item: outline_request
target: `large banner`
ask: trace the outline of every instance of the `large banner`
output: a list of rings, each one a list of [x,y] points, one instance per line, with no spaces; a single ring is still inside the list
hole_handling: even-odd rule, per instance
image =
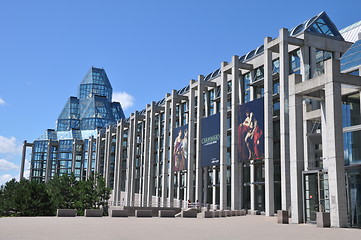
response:
[[[239,160],[242,161],[260,159],[264,158],[264,133],[263,135],[264,127],[264,98],[260,98],[242,105],[240,105],[239,110],[238,141],[238,146]]]
[[[173,171],[181,171],[187,169],[188,157],[188,124],[185,125],[177,128],[173,128],[173,144],[174,142],[173,156],[174,162],[175,162]]]
[[[202,135],[201,142],[201,163],[202,167],[206,167],[220,164],[220,113],[202,119],[201,132],[201,137]]]

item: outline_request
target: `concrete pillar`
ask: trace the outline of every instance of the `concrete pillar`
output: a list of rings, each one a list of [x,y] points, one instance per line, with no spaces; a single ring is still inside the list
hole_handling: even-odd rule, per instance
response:
[[[148,180],[149,180],[148,176],[149,172],[148,173],[149,163],[149,158],[150,150],[149,152],[150,146],[150,122],[152,121],[150,118],[150,114],[149,105],[146,106],[145,120],[144,125],[145,123],[144,140],[144,147],[143,151],[144,151],[143,155],[144,159],[143,172],[143,177],[142,194],[141,196],[142,206],[148,206],[148,191],[152,191],[148,187]]]
[[[255,203],[256,199],[255,194],[255,183],[254,185],[255,179],[255,173],[254,160],[251,160],[250,163],[250,209],[252,214],[256,213],[255,212]]]
[[[154,184],[154,168],[155,158],[154,154],[155,150],[155,134],[156,136],[155,129],[155,102],[152,102],[150,107],[150,111],[149,120],[150,118],[149,124],[150,122],[149,131],[149,156],[148,161],[147,159],[149,165],[148,168],[148,174],[147,172],[148,178],[148,186],[145,186],[148,188],[148,192],[147,197],[148,206],[152,206],[152,200]]]
[[[201,183],[201,186],[203,186],[202,192],[204,193],[203,196],[203,204],[207,204],[208,200],[208,183],[209,175],[208,170],[207,168],[203,168],[203,176],[201,180],[202,180],[204,184],[202,185]],[[201,194],[200,196],[202,196]]]
[[[288,40],[288,30],[283,28],[284,29],[280,29],[279,40],[280,38],[279,49],[280,71],[280,132],[281,166],[281,188],[282,210],[288,210],[290,207],[290,165],[289,158],[290,154],[289,145],[289,117],[288,94],[289,85],[288,87],[289,65]]]
[[[181,180],[181,175],[180,171],[177,171],[176,173],[177,181],[178,185],[177,183],[177,190],[176,188],[177,194],[177,199],[181,201],[183,200],[180,198],[180,194]]]
[[[88,153],[87,166],[86,179],[88,180],[89,178],[92,173],[92,166],[93,152],[93,148],[94,138],[92,135],[88,140],[88,151],[87,149]]]
[[[305,81],[309,79],[310,77],[310,47],[308,46],[302,46],[301,49],[301,56],[300,63],[301,69],[300,71],[302,75],[302,81]]]
[[[190,83],[189,91],[188,104],[188,156],[187,154],[188,159],[187,182],[187,193],[188,199],[189,199],[193,202],[194,202],[200,199],[195,199],[194,192],[194,181],[195,159],[195,146],[194,142],[195,136],[195,120],[196,116],[195,111],[195,91],[193,87],[192,89],[192,86],[195,82],[195,80],[191,80]]]
[[[85,148],[85,141],[83,140],[79,140],[78,142],[81,146],[82,144],[81,155],[80,172],[80,180],[82,180],[86,179],[86,172],[84,171],[85,169],[85,164],[87,161],[88,160],[84,158],[84,152],[86,151]]]
[[[156,184],[157,188],[156,193],[156,205],[159,206],[160,206],[161,201],[160,197],[162,196],[162,191],[161,193],[162,187],[162,164],[161,166],[162,158],[161,156],[162,152],[161,137],[162,133],[161,124],[161,118],[162,114],[160,110],[157,111],[158,115],[158,121],[154,123],[157,127],[158,125],[157,134],[157,159],[154,160],[157,162],[157,166],[154,170],[153,168],[153,177],[156,176]]]
[[[134,115],[131,115],[129,121],[128,131],[127,148],[127,157],[126,180],[125,190],[126,194],[126,201],[125,205],[128,206],[130,206],[131,192],[130,194],[131,189],[131,185],[132,169],[132,163],[133,153],[132,155],[133,143],[132,139],[133,137],[133,129]]]
[[[72,145],[72,161],[71,168],[71,172],[75,174],[75,170],[76,156],[76,139],[74,139]]]
[[[309,48],[310,70],[310,78],[311,78],[315,77],[316,71],[316,49],[315,47],[311,47]]]
[[[101,162],[105,160],[103,158],[102,160],[101,154],[102,138],[102,134],[98,131],[97,137],[96,140],[96,152],[95,173],[98,174],[100,173]]]
[[[196,140],[197,138],[196,145],[196,170],[196,183],[195,198],[197,199],[201,199],[202,193],[202,176],[201,155],[201,127],[203,115],[204,103],[203,88],[205,87],[200,83],[205,80],[203,75],[199,75],[198,77],[197,94],[197,119]]]
[[[212,169],[212,205],[215,206],[216,204],[217,191],[216,188],[217,188],[216,185],[217,184],[216,179],[217,172],[215,166],[213,166]],[[223,195],[219,196],[222,197],[222,196]]]
[[[51,173],[52,165],[51,167],[52,161],[52,150],[51,152],[52,140],[50,139],[48,140],[47,153],[46,165],[45,178],[45,182],[49,182],[47,181],[51,180]]]
[[[327,125],[326,116],[326,106],[325,101],[321,101],[320,103],[321,107],[321,124],[322,130],[321,128],[322,142],[322,159],[319,160],[322,161],[324,170],[325,169],[327,169],[327,161],[326,161],[328,153],[327,152],[328,150],[327,145],[327,141],[328,135],[327,137],[327,132],[325,129]]]
[[[244,178],[239,174],[238,145],[238,125],[239,123],[238,116],[240,100],[240,95],[242,95],[244,91],[240,91],[240,76],[239,61],[239,57],[235,55],[232,58],[232,68],[231,72],[232,80],[231,78],[232,83],[231,116],[231,209],[236,210],[240,208],[240,189],[239,182],[238,178]],[[227,168],[226,161],[221,162],[220,170],[221,180],[221,208],[222,210],[227,208],[227,183],[226,176]],[[224,133],[227,141],[227,128]],[[225,96],[227,99],[227,94]],[[225,148],[226,152],[228,150]]]
[[[293,74],[289,77],[290,85],[289,103],[290,116],[289,114],[290,122],[290,167],[291,193],[291,219],[292,223],[299,223],[303,222],[303,210],[302,177],[302,172],[304,169],[304,143],[303,136],[304,138],[303,125],[303,111],[302,96],[296,95],[294,90],[297,83],[302,81],[302,76]]]
[[[175,128],[175,124],[176,118],[175,120],[176,110],[176,101],[175,97],[177,93],[174,89],[171,95],[170,111],[171,115],[170,129],[170,153],[169,174],[169,189],[168,196],[170,203],[171,207],[173,205],[174,199],[174,158],[173,154],[174,150],[174,143],[173,141],[174,137],[174,133],[173,129]]]
[[[268,216],[273,216],[275,211],[274,206],[274,172],[273,149],[273,83],[272,72],[273,68],[272,63],[272,50],[268,49],[267,44],[273,39],[267,36],[264,40],[264,91],[264,133],[265,159],[264,158],[265,165],[265,210],[266,210],[265,214]]]
[[[220,165],[219,169],[220,185],[220,199],[223,198],[222,203],[223,205],[224,201],[224,196],[227,196],[227,167],[227,105],[228,83],[228,73],[223,69],[229,64],[226,62],[221,62],[221,88],[220,113]],[[237,192],[234,192],[234,200],[230,200],[233,202],[237,202]],[[234,184],[233,188],[235,189],[236,187]]]
[[[131,117],[130,120],[130,124],[128,132],[128,142],[129,140],[128,147],[128,152],[127,173],[127,183],[126,187],[127,199],[127,204],[131,206],[133,206],[135,198],[135,164],[136,152],[137,134],[138,114],[137,110]]]
[[[26,139],[23,143],[22,154],[21,166],[20,173],[20,180],[24,178],[24,172],[25,164],[26,152],[27,142]]]
[[[333,54],[333,58],[337,60],[340,60],[341,56],[341,52],[334,52]]]
[[[326,160],[327,164],[329,181],[330,207],[331,227],[347,227],[348,225],[347,206],[346,193],[345,172],[343,150],[342,114],[342,107],[341,84],[336,82],[340,72],[339,61],[335,61],[333,58],[325,62],[325,73],[328,77],[328,81],[325,85],[325,97],[326,125],[323,130],[326,131],[327,138],[322,140],[327,142],[327,156]]]
[[[249,87],[250,91],[249,89],[250,101],[253,101],[255,98],[255,93],[254,89],[255,90],[253,85]],[[251,76],[251,82],[254,82],[256,77],[256,72],[255,70],[251,70],[250,72]]]
[[[145,116],[140,114],[138,114],[137,123],[136,122],[137,131],[136,129],[135,155],[134,178],[135,180],[139,175],[139,186],[135,186],[135,193],[139,192],[138,193],[138,197],[137,199],[139,203],[135,203],[142,207],[142,201],[143,191],[142,193],[144,182],[143,176],[144,174],[144,165],[146,161],[144,155],[145,142],[143,141],[144,139],[145,123]],[[138,169],[137,168],[139,167],[139,173],[137,173]],[[137,160],[139,165],[138,167],[137,165]]]
[[[117,123],[116,130],[116,137],[115,158],[115,162],[114,183],[114,198],[115,206],[119,206],[120,205],[121,197],[121,187],[120,189],[121,183],[122,164],[123,158],[123,144],[122,146],[123,141],[123,137],[124,131],[123,132],[124,126],[124,120],[122,119]]]
[[[105,182],[107,187],[113,187],[111,186],[110,185],[110,168],[111,162],[110,164],[111,154],[111,148],[112,136],[112,132],[111,127],[107,127],[106,129],[105,138],[104,158],[104,174]]]
[[[130,204],[131,192],[130,194],[131,188],[131,176],[132,168],[131,170],[132,164],[132,151],[133,145],[132,147],[133,141],[132,142],[133,134],[133,127],[134,115],[131,115],[129,121],[128,133],[127,150],[127,160],[126,179],[125,191],[126,193],[126,201],[125,205],[127,206],[131,206],[128,204]]]
[[[32,160],[31,158],[30,168],[29,181],[31,181],[32,180],[33,170],[34,165],[32,159],[33,161],[34,156],[34,152],[35,148],[33,146],[31,152]]]
[[[169,132],[170,124],[169,120],[170,116],[170,103],[167,99],[169,98],[170,94],[166,94],[165,98],[164,123],[164,137],[163,158],[163,167],[162,172],[163,176],[162,181],[162,198],[161,202],[163,202],[163,206],[161,207],[165,207],[168,205],[166,204],[168,195],[167,191],[169,188],[168,175],[169,177],[169,163],[168,165],[169,157],[168,159],[169,153],[169,143],[171,142],[169,138]]]

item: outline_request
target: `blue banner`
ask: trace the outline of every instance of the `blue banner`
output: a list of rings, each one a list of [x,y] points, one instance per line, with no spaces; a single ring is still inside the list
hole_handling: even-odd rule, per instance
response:
[[[187,169],[188,157],[188,124],[185,125],[177,128],[173,128],[173,141],[174,147],[173,151],[174,167],[173,171],[181,171]]]
[[[220,164],[220,114],[218,113],[216,114],[202,119],[201,132],[201,166],[206,167]]]
[[[238,146],[239,160],[243,161],[259,159],[264,159],[264,111],[264,98],[260,98],[239,106],[239,110],[238,141]]]

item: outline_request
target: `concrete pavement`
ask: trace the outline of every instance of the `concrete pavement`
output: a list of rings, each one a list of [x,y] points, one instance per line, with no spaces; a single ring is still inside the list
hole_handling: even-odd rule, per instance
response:
[[[357,239],[361,239],[361,229],[353,229],[317,228],[316,225],[302,224],[298,225],[290,224],[286,225],[278,224],[276,217],[254,216],[248,215],[246,216],[219,218],[199,218],[193,219],[175,218],[171,219],[167,218],[112,218],[108,217],[94,218],[77,217],[73,218],[41,217],[14,217],[0,218],[0,240],[44,240],[42,239],[62,240],[67,239],[72,240],[85,239],[89,240],[128,239],[180,239],[184,240],[195,239],[256,239],[268,239],[286,240],[308,239],[306,240],[319,239],[335,240],[344,239],[350,240]]]

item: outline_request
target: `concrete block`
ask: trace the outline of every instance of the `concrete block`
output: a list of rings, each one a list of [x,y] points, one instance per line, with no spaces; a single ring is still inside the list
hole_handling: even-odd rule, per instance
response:
[[[316,214],[317,227],[330,227],[330,213],[318,212]]]
[[[249,214],[252,215],[261,215],[261,211],[257,210],[252,211],[250,210],[249,209]]]
[[[240,215],[238,216],[245,216],[247,213],[247,211],[243,209],[242,210],[238,210]]]
[[[152,210],[135,210],[135,217],[152,217]]]
[[[213,218],[214,216],[214,211],[203,211],[202,213],[202,217],[205,218]]]
[[[127,217],[129,216],[129,212],[128,210],[124,210],[114,209],[112,210],[111,211],[110,216],[113,217]]]
[[[225,211],[221,210],[219,212],[219,217],[226,217],[227,216]]]
[[[213,211],[213,217],[215,218],[219,218],[220,216],[220,215],[219,211]]]
[[[232,211],[228,210],[223,211],[225,212],[226,217],[231,217],[232,215]]]
[[[76,209],[57,209],[57,215],[55,216],[60,217],[75,217],[77,212]]]
[[[182,211],[182,217],[185,218],[197,218],[197,211],[193,210],[189,210],[187,211]]]
[[[85,209],[85,213],[84,216],[87,217],[102,217],[103,215],[103,209]]]
[[[175,210],[159,210],[158,214],[160,214],[157,216],[161,217],[168,218],[174,218],[176,213],[175,214]]]
[[[277,215],[278,223],[281,224],[288,224],[289,222],[289,216],[288,211],[283,210],[279,210],[277,211]]]

